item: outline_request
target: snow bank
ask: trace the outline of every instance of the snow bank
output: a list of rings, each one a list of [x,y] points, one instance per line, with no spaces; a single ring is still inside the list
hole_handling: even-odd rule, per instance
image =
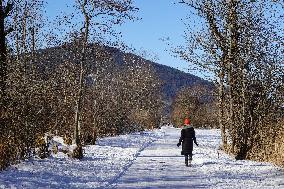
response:
[[[70,159],[65,153],[59,153],[47,159],[40,159],[34,158],[13,166],[7,170],[0,173],[0,188],[25,188],[29,189],[38,188],[69,188],[149,188],[167,188],[171,189],[178,188],[254,188],[264,189],[269,188],[284,189],[284,176],[282,170],[270,164],[250,161],[236,161],[231,157],[221,152],[218,157],[218,149],[220,142],[220,134],[219,130],[196,130],[199,147],[194,146],[193,167],[184,167],[184,158],[180,154],[180,148],[176,147],[181,129],[170,127],[163,127],[159,130],[142,132],[114,137],[103,138],[98,140],[95,146],[91,145],[84,147],[85,157],[81,160]],[[64,148],[63,139],[55,137],[53,142],[58,144],[60,148]]]

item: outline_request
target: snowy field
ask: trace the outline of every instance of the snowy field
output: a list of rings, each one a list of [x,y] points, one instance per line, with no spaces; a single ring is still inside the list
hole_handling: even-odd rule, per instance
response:
[[[217,150],[220,143],[220,134],[218,130],[196,130],[197,139],[199,147],[195,146],[192,167],[184,167],[184,157],[179,154],[181,149],[176,146],[180,134],[180,130],[172,127],[162,127],[162,129],[153,131],[100,139],[95,146],[89,146],[85,147],[85,157],[81,161],[68,158],[65,154],[61,153],[47,159],[31,159],[9,168],[8,170],[0,172],[0,188],[24,188],[28,189],[39,188],[53,188],[57,189],[68,188],[87,188],[116,189],[139,188],[143,189],[160,188],[171,189],[207,188],[217,189],[229,188],[274,189],[284,189],[284,170],[267,163],[262,163],[250,161],[236,161],[231,157]]]

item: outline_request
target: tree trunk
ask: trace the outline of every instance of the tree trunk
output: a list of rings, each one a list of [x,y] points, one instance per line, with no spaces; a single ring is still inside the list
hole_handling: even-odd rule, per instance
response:
[[[219,127],[221,131],[222,141],[224,150],[226,149],[227,143],[226,128],[224,122],[224,89],[224,75],[225,75],[224,71],[224,67],[222,67],[220,68],[219,79],[220,79],[219,83],[218,98],[219,96],[218,107],[218,111],[219,123]]]
[[[4,9],[3,2],[4,1],[0,0],[0,75],[1,79],[0,83],[1,93],[1,112],[0,112],[1,114],[5,112],[6,112],[7,104],[6,88],[7,76],[7,52],[6,43],[5,24],[5,14]]]
[[[90,19],[84,10],[83,8],[83,10],[85,19],[85,23],[84,28],[85,28],[83,42],[82,50],[81,55],[80,71],[79,82],[79,89],[77,97],[76,109],[75,116],[75,124],[74,139],[75,144],[79,144],[81,143],[80,140],[80,126],[82,114],[82,102],[83,98],[84,82],[83,83],[84,77],[84,68],[86,56],[86,49],[88,44],[89,26],[90,25],[89,20]]]

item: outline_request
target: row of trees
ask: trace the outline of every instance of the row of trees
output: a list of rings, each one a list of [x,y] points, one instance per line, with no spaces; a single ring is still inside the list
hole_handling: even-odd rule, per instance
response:
[[[202,0],[182,0],[181,3],[188,6],[197,17],[201,23],[205,23],[203,26],[196,24],[197,31],[189,28],[186,37],[186,47],[178,48],[174,50],[175,53],[189,62],[209,71],[217,77],[218,95],[219,124],[222,134],[223,148],[227,151],[234,154],[237,159],[254,158],[262,160],[273,160],[283,164],[279,159],[283,158],[283,126],[284,85],[283,78],[284,74],[283,63],[283,23],[281,23],[283,16],[283,4],[279,1],[261,1],[232,0],[224,1]],[[277,161],[274,157],[280,157]]]
[[[189,117],[192,125],[197,128],[218,128],[217,113],[217,109],[216,102],[213,95],[214,91],[207,86],[196,85],[192,87],[187,87],[180,90],[177,94],[172,104],[171,109],[172,107],[171,114],[171,121],[174,125],[178,126],[182,126],[184,121],[184,117]]]
[[[124,133],[139,129],[152,128],[158,124],[161,112],[160,84],[153,69],[141,59],[129,54],[122,54],[121,64],[119,64],[114,53],[100,42],[96,42],[97,37],[105,32],[109,35],[113,32],[111,25],[120,24],[127,20],[132,20],[137,9],[131,0],[111,0],[106,1],[76,0],[73,5],[78,17],[70,16],[76,20],[71,21],[67,15],[63,20],[66,28],[66,24],[72,23],[63,37],[57,38],[49,32],[45,33],[46,18],[43,17],[44,6],[45,0],[23,0],[11,1],[0,0],[0,32],[1,42],[0,46],[1,80],[1,110],[0,119],[1,123],[0,142],[0,169],[4,168],[14,161],[31,156],[36,146],[36,142],[48,132],[63,135],[68,138],[72,138],[77,147],[73,155],[78,158],[82,158],[82,145],[89,143],[94,144],[97,136]],[[61,46],[48,48],[44,50],[38,49],[47,47],[42,44],[57,44]],[[58,25],[62,27],[62,19],[60,19]]]

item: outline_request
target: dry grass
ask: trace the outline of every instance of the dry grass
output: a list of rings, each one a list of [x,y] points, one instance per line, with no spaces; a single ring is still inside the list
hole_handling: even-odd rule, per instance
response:
[[[277,138],[276,139],[274,147],[275,151],[274,149],[275,153],[273,155],[272,153],[271,161],[276,164],[280,166],[284,167],[284,128],[279,134]]]
[[[248,159],[256,160],[258,161],[271,162],[279,166],[284,167],[284,119],[283,121],[274,126],[275,129],[264,129],[262,133],[261,134],[262,137],[256,142],[256,144],[251,150],[248,155]]]

